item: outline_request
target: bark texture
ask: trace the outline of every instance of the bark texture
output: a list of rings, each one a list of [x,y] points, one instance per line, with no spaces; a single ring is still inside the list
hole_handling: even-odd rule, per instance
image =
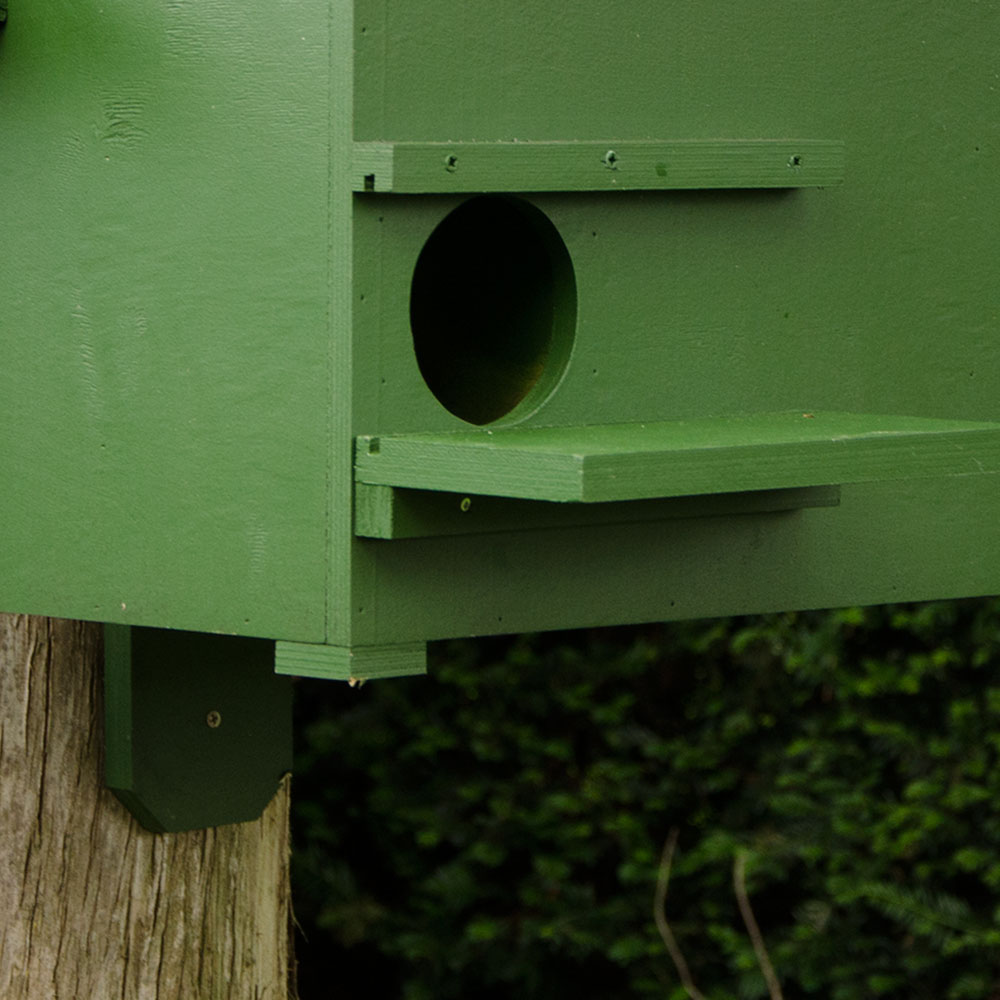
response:
[[[141,828],[103,785],[100,682],[101,634],[99,625],[0,614],[0,996],[6,1000],[174,1000],[286,1000],[289,994],[289,791],[287,779],[260,821],[182,834],[152,834]]]

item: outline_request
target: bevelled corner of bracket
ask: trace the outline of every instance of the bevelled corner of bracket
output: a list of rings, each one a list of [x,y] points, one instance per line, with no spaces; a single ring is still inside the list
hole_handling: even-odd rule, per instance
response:
[[[273,644],[266,639],[107,624],[105,628],[105,775],[107,784],[144,826],[155,832],[175,832],[257,819],[292,765],[292,690],[288,680],[272,673]]]
[[[312,644],[278,641],[276,645],[274,669],[276,673],[296,676],[337,680],[356,681],[427,674],[426,644],[422,642],[372,646],[343,646]]]
[[[661,141],[423,142],[365,142],[353,144],[352,189],[357,192],[426,194],[437,193],[722,189],[826,187],[840,183],[844,177],[845,149],[841,141],[809,139],[717,139]]]

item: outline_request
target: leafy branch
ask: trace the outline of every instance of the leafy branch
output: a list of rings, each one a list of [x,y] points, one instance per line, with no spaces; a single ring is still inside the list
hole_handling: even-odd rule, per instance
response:
[[[705,995],[699,991],[694,983],[689,967],[682,953],[666,917],[665,905],[673,858],[678,838],[678,830],[675,826],[670,830],[663,847],[654,897],[654,918],[658,931],[673,962],[684,989],[692,1000],[706,1000]],[[748,852],[742,850],[737,852],[733,864],[733,885],[739,908],[771,1000],[784,1000],[781,988],[753,911],[746,885],[746,868]]]

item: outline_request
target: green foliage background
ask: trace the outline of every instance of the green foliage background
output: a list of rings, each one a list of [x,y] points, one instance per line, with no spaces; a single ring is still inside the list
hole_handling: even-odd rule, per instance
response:
[[[749,851],[747,878],[753,907],[787,998],[1000,998],[1000,601],[987,600],[809,613],[444,643],[432,647],[431,677],[377,682],[358,689],[308,682],[299,688],[294,871],[302,996],[434,998],[686,997],[653,922],[652,904],[661,848],[671,827],[680,833],[665,909],[698,988],[713,1000],[765,997],[768,993],[733,896],[732,867],[736,851]]]

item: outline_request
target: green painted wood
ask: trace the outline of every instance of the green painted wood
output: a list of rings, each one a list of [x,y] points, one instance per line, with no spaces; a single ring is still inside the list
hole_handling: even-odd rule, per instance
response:
[[[358,438],[355,478],[364,483],[553,501],[602,502],[799,487],[939,475],[970,475],[1000,470],[1000,424],[822,412],[766,414],[739,417],[569,428],[523,428]]]
[[[844,147],[842,142],[817,140],[718,139],[666,141],[414,143],[355,143],[352,182],[354,191],[412,193],[652,190],[827,187],[842,182],[844,171]]]
[[[351,496],[353,488],[351,471],[356,388],[362,398],[371,388],[357,380],[358,361],[352,331],[357,298],[353,275],[354,227],[353,197],[350,190],[351,154],[354,125],[354,66],[353,49],[355,0],[330,0],[329,81],[326,115],[328,133],[329,179],[325,205],[313,207],[327,223],[329,247],[326,258],[326,289],[313,288],[310,294],[328,302],[327,328],[324,343],[326,355],[326,401],[313,412],[319,426],[326,431],[326,456],[317,467],[326,476],[326,508],[322,520],[325,530],[324,630],[322,636],[287,633],[279,638],[349,645],[352,641],[353,592],[364,590],[373,567],[356,563],[352,534]]]
[[[5,293],[0,323],[0,608],[352,648],[418,643],[432,637],[1000,591],[995,476],[941,476],[921,443],[924,478],[844,486],[839,507],[629,522],[545,525],[527,518],[520,529],[377,540],[354,535],[354,440],[469,431],[429,390],[416,361],[409,306],[415,264],[433,231],[466,199],[459,187],[423,194],[377,192],[386,147],[464,150],[439,184],[467,185],[469,158],[525,156],[525,166],[491,168],[473,185],[501,184],[580,150],[673,137],[704,153],[721,137],[834,136],[850,154],[848,183],[813,189],[617,190],[634,158],[594,166],[608,190],[512,191],[550,219],[573,262],[577,306],[559,369],[516,418],[519,430],[692,421],[756,412],[884,413],[988,423],[998,422],[1000,284],[994,278],[998,219],[994,9],[991,4],[730,2],[714,8],[639,0],[625,14],[605,3],[347,0],[245,11],[230,0],[91,5],[62,0],[19,0],[0,38],[0,285]],[[468,296],[443,325],[464,345],[482,331],[462,316]]]
[[[840,506],[770,514],[688,519],[631,524],[394,541],[359,541],[379,560],[380,584],[376,602],[365,603],[372,641],[526,632],[549,628],[554,619],[571,628],[842,606],[846,594],[862,605],[996,594],[996,565],[992,554],[1000,543],[1000,518],[986,516],[1000,497],[1000,474],[843,486]]]
[[[848,183],[820,191],[554,193],[530,198],[558,227],[573,261],[580,296],[572,360],[555,394],[518,426],[637,423],[765,411],[821,410],[997,421],[1000,384],[996,331],[1000,288],[993,275],[998,217],[993,38],[997,12],[982,5],[795,3],[791,0],[713,7],[641,2],[623,12],[588,0],[570,6],[429,0],[417,6],[365,0],[355,9],[355,140],[362,142],[597,142],[617,137],[836,136],[850,153]],[[1000,551],[996,475],[845,485],[840,506],[782,513],[394,540],[356,540],[350,596],[354,641],[376,642],[626,622],[998,592]],[[431,232],[462,197],[373,194],[355,198],[354,327],[356,386],[352,433],[386,435],[469,430],[436,402],[413,363],[408,298],[414,263]]]
[[[292,765],[291,686],[287,678],[276,677],[272,671],[273,643],[265,640],[108,625],[105,636],[105,770],[107,784],[148,830],[173,832],[257,819]]]
[[[673,519],[792,511],[812,507],[834,507],[840,503],[840,486],[824,486],[648,500],[570,505],[538,501],[513,500],[501,497],[405,489],[357,483],[355,493],[355,534],[368,538],[401,539],[646,522]]]
[[[0,179],[5,197],[0,208],[0,354],[0,522],[5,536],[0,564],[0,608],[127,623],[322,641],[326,633],[328,410],[330,398],[328,152],[330,13],[326,7],[268,7],[248,16],[222,0],[195,4],[148,0],[110,7],[59,0],[19,0],[0,37]]]
[[[374,679],[426,674],[427,670],[425,643],[396,644],[370,647],[341,647],[329,645],[277,642],[273,668],[279,674],[359,682]]]

